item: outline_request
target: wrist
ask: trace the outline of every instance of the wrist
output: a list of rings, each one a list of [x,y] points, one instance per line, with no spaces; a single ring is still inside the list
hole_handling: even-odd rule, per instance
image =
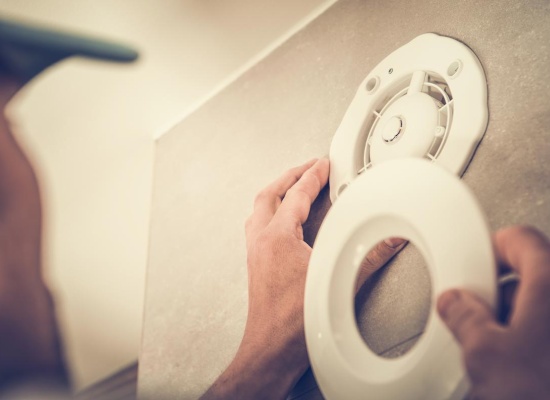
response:
[[[251,398],[274,399],[284,399],[309,366],[303,338],[282,340],[275,337],[262,336],[245,334],[235,357],[231,364],[202,398],[203,400],[212,399],[232,399]]]

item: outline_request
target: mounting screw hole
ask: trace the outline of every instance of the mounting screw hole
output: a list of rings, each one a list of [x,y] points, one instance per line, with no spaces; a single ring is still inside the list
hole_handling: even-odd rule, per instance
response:
[[[460,72],[462,68],[462,63],[460,60],[456,60],[450,64],[447,70],[447,75],[452,78],[456,77]]]
[[[391,68],[388,70],[388,74],[392,74],[393,72],[393,68]]]
[[[343,183],[345,184],[342,184],[339,188],[337,192],[337,196],[339,197],[348,186],[348,183]]]
[[[373,77],[368,80],[365,86],[367,93],[371,93],[375,92],[379,85],[379,78],[377,77]]]

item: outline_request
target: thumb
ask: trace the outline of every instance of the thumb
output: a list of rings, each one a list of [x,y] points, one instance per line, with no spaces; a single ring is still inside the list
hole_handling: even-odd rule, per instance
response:
[[[439,315],[462,347],[468,346],[467,342],[475,340],[479,337],[481,331],[486,331],[497,324],[488,305],[472,293],[464,290],[453,289],[445,292],[439,296],[437,303],[437,308]]]

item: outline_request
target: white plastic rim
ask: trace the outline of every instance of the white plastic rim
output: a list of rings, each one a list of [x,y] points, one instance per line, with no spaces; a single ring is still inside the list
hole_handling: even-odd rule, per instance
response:
[[[446,289],[458,287],[470,290],[494,307],[496,299],[496,268],[488,225],[479,205],[467,186],[449,172],[423,159],[410,158],[387,161],[373,167],[366,173],[361,175],[347,188],[329,211],[318,233],[309,265],[305,291],[305,334],[311,365],[322,393],[328,399],[392,399],[461,399],[468,388],[466,376],[461,360],[460,348],[435,311],[436,298]],[[378,356],[365,344],[357,328],[353,304],[356,278],[361,262],[369,249],[386,237],[404,237],[414,243],[426,260],[431,277],[432,287],[431,309],[425,333],[413,348],[399,359],[389,359]]]
[[[452,93],[452,120],[445,135],[444,143],[433,161],[455,174],[462,175],[485,131],[488,119],[487,86],[484,71],[475,54],[464,44],[456,40],[430,33],[419,36],[392,53],[377,65],[360,85],[352,102],[348,108],[340,125],[334,136],[330,150],[331,169],[330,174],[330,196],[333,203],[344,188],[354,180],[365,166],[363,155],[369,131],[377,117],[376,111],[403,87],[405,81],[407,95],[414,94],[421,100],[430,97],[423,92],[423,77],[432,75],[441,77]],[[441,129],[432,122],[408,124],[404,121],[404,132],[398,143],[383,143],[381,138],[373,137],[374,159],[384,160],[401,156],[415,155],[418,149],[408,149],[408,146],[419,146],[426,141],[423,130],[429,125],[429,134],[433,136],[432,130]],[[433,119],[433,111],[431,106],[412,101],[407,104],[396,105],[398,115],[387,115],[387,119],[400,116],[398,112],[403,106],[411,119],[418,119],[414,109],[424,110],[427,118]],[[411,129],[418,131],[412,135]],[[406,149],[399,153],[398,148]],[[437,85],[431,85],[434,91]],[[415,134],[418,138],[412,139]]]

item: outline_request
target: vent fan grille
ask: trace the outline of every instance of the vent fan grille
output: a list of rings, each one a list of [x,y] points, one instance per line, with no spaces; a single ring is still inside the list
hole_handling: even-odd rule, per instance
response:
[[[426,78],[422,86],[421,91],[433,98],[438,110],[438,129],[434,134],[432,142],[424,157],[435,162],[444,146],[451,128],[454,108],[453,97],[448,84],[444,78],[437,74],[430,72],[425,72]],[[392,88],[389,95],[386,95],[377,105],[372,112],[373,114],[364,130],[367,133],[362,160],[358,173],[360,174],[372,166],[370,154],[373,134],[380,120],[388,108],[399,99],[407,94],[412,81],[413,74],[411,74],[399,84]]]

